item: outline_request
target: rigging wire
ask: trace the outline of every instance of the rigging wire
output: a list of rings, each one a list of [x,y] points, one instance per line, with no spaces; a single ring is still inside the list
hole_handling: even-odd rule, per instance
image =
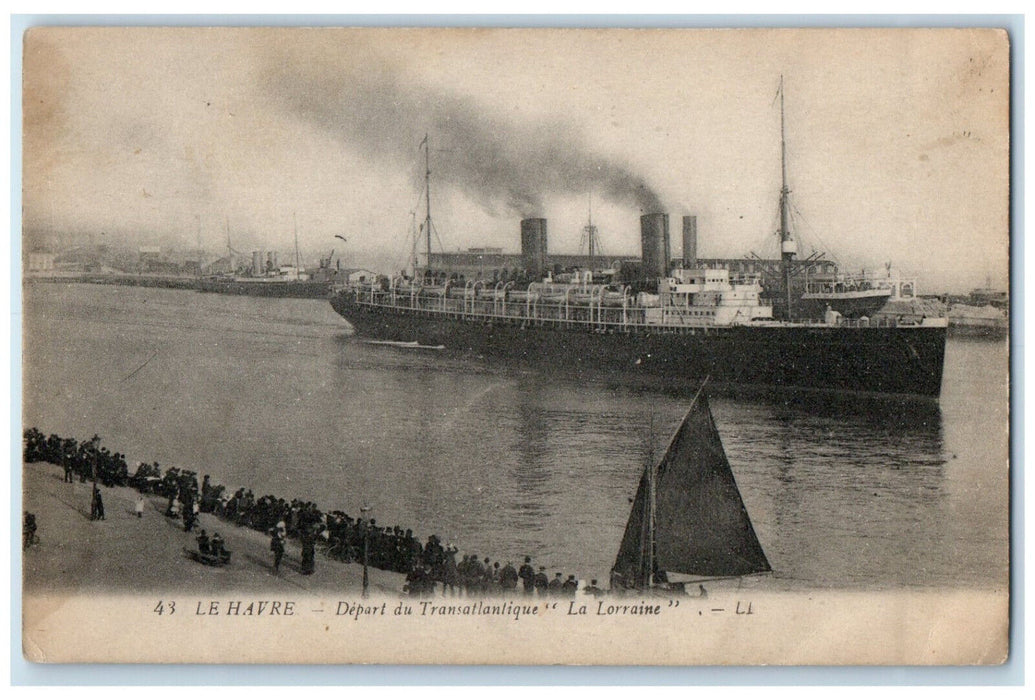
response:
[[[824,253],[827,259],[840,264],[840,257],[828,243],[823,239],[815,228],[800,210],[792,203],[791,207],[792,211],[795,215],[795,220],[804,225],[798,227],[799,239],[802,243],[808,243],[813,250]],[[809,230],[809,236],[802,235],[803,228]],[[812,245],[813,239],[820,245],[819,249]]]
[[[392,250],[397,251],[401,250],[403,247],[397,244],[400,238],[407,241],[406,251],[404,261],[401,257],[402,253],[396,252],[393,258],[393,268],[399,267],[399,263],[403,262],[402,269],[408,268],[412,261],[412,252],[415,238],[422,231],[421,227],[413,227],[413,220],[419,207],[424,194],[422,189],[416,196],[413,206],[409,210],[410,221],[407,224],[403,233],[397,233],[391,240]]]

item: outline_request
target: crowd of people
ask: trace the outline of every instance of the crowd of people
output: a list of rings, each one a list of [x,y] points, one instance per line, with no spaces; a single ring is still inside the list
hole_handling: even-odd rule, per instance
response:
[[[159,463],[139,463],[131,476],[124,456],[101,447],[98,435],[85,442],[44,434],[34,427],[24,432],[24,462],[48,462],[64,467],[66,481],[94,479],[106,486],[131,486],[141,494],[134,511],[141,518],[144,508],[143,494],[154,494],[166,499],[165,516],[182,520],[185,532],[192,532],[203,512],[235,525],[269,534],[274,573],[279,571],[287,539],[298,540],[301,550],[300,573],[308,575],[315,571],[315,555],[318,548],[327,556],[346,562],[365,562],[371,567],[407,575],[406,592],[418,598],[435,594],[478,597],[516,595],[548,597],[574,596],[581,586],[575,576],[556,572],[551,580],[544,565],[537,569],[528,555],[519,567],[474,554],[462,554],[454,543],[443,543],[437,535],[430,535],[423,544],[411,529],[379,525],[375,518],[355,518],[340,510],[323,513],[313,501],[281,498],[271,494],[256,497],[251,489],[242,487],[231,493],[226,487],[214,483],[206,474],[199,484],[196,472],[171,466],[163,472]],[[202,530],[198,538],[199,553],[230,560],[221,537]],[[91,519],[104,519],[103,504],[100,491],[95,486]],[[589,595],[602,595],[595,579],[581,590]]]
[[[64,480],[72,483],[76,477],[81,483],[94,478],[106,487],[127,485],[129,481],[128,466],[125,460],[125,456],[120,453],[112,453],[106,448],[100,447],[100,438],[96,434],[88,441],[80,442],[72,438],[62,438],[53,434],[45,437],[37,428],[31,428],[24,433],[24,452],[26,462],[48,462],[62,467],[64,471]]]

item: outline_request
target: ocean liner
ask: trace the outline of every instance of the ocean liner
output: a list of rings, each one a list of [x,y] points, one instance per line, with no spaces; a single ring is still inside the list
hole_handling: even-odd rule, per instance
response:
[[[356,285],[338,287],[330,299],[334,310],[348,321],[359,337],[429,347],[443,346],[443,352],[490,361],[512,361],[582,377],[628,375],[669,387],[697,385],[709,375],[713,389],[798,390],[935,398],[940,394],[947,326],[944,316],[914,319],[847,317],[828,306],[819,319],[795,315],[800,305],[790,298],[797,249],[789,228],[785,149],[781,148],[783,183],[780,195],[780,233],[785,294],[780,313],[774,314],[773,294],[766,295],[759,276],[715,269],[671,265],[668,214],[657,212],[641,215],[641,260],[606,274],[581,269],[559,274],[547,266],[547,221],[538,217],[521,220],[522,272],[509,278],[469,279],[430,269]],[[430,164],[425,137],[427,209],[421,232],[431,261]]]

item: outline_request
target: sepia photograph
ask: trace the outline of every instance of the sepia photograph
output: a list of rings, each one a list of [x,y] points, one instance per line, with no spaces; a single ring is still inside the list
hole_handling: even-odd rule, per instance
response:
[[[679,665],[997,665],[1010,656],[1010,34],[995,28],[622,29],[618,28],[46,27],[25,33],[22,72],[21,312],[22,654],[31,663],[281,663]]]

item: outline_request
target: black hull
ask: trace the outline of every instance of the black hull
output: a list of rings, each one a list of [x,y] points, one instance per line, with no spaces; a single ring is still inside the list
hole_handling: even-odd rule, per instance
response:
[[[730,327],[677,333],[642,330],[608,333],[549,326],[523,328],[519,323],[470,321],[450,316],[356,303],[352,295],[345,293],[331,297],[331,306],[353,326],[357,335],[373,339],[443,346],[450,354],[513,361],[540,368],[561,370],[580,377],[599,376],[601,372],[657,379],[665,386],[691,386],[708,376],[713,386],[765,389],[816,390],[831,392],[937,398],[940,393],[946,337],[946,327],[870,328],[824,327]]]
[[[209,279],[200,281],[198,287],[201,292],[277,298],[328,298],[331,290],[329,281],[301,281],[269,282],[238,280],[215,280]]]

